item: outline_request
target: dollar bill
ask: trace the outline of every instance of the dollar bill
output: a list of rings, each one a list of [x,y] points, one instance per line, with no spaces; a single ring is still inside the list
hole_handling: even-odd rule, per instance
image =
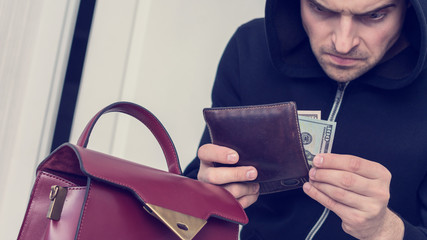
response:
[[[321,119],[321,111],[302,110],[298,110],[298,112],[297,110],[298,116],[302,116],[309,117],[315,119]]]
[[[336,123],[330,121],[315,119],[310,116],[309,117],[305,116],[299,115],[299,122],[301,134],[301,137],[307,160],[310,165],[312,165],[312,162],[315,155],[319,153],[330,153],[331,151],[335,133]]]

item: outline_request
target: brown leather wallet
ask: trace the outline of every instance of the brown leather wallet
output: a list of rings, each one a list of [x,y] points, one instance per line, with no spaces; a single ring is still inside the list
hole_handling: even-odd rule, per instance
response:
[[[207,108],[203,110],[204,117],[208,127],[213,144],[224,146],[231,148],[238,152],[239,156],[239,160],[237,164],[225,166],[254,166],[258,172],[258,177],[252,182],[258,182],[260,185],[260,194],[265,194],[300,188],[308,179],[309,166],[305,156],[299,127],[296,104],[293,102],[284,102],[275,104],[259,105],[236,107],[212,108]]]

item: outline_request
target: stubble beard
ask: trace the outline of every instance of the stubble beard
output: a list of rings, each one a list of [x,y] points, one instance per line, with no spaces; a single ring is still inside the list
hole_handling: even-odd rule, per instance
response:
[[[328,76],[330,78],[338,82],[348,82],[358,78],[373,68],[367,64],[363,64],[362,66],[352,67],[343,66],[337,65],[332,64],[322,59],[318,59],[319,63],[323,70]]]
[[[375,64],[369,62],[369,54],[359,51],[356,49],[349,52],[348,54],[344,55],[337,53],[333,47],[321,47],[315,55],[319,64],[322,68],[325,73],[332,79],[338,82],[348,82],[353,80],[361,76],[367,72],[375,66]],[[346,57],[349,58],[362,59],[364,60],[358,60],[358,64],[350,66],[338,65],[331,62],[328,58],[329,54]]]

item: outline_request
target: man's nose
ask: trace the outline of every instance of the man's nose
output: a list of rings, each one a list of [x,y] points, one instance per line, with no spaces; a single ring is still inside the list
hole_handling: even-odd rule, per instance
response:
[[[360,44],[360,39],[357,33],[357,26],[351,16],[344,16],[340,18],[338,23],[335,27],[332,38],[333,43],[336,51],[341,54],[348,54],[349,52]]]

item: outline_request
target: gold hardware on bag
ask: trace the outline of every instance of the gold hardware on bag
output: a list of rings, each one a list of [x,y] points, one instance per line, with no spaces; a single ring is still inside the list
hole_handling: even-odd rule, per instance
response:
[[[183,240],[189,240],[193,239],[196,234],[200,231],[207,222],[206,220],[194,217],[154,205],[147,203],[144,207],[145,210],[168,226],[173,232]]]
[[[47,215],[47,218],[57,221],[59,220],[61,215],[68,189],[66,188],[55,185],[51,187],[49,198],[51,200]]]

